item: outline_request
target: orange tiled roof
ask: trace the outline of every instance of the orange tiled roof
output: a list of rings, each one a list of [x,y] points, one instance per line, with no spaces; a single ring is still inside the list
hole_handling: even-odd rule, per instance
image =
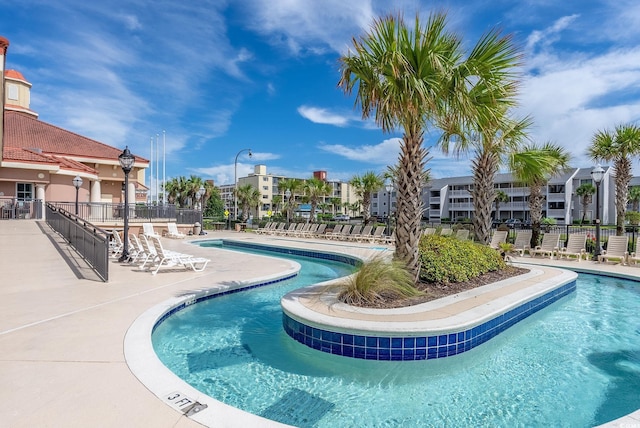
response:
[[[24,81],[24,82],[28,82],[27,81],[24,77],[19,71],[11,69],[5,71],[5,77],[11,78]]]
[[[44,122],[26,114],[14,111],[5,111],[5,125],[4,148],[40,149],[44,154],[111,160],[117,160],[121,150]],[[148,163],[146,159],[136,156],[136,162]]]
[[[74,160],[66,158],[39,153],[37,151],[26,149],[10,147],[5,147],[3,151],[3,160],[6,162],[14,161],[15,162],[40,164],[57,165],[62,169],[71,170],[78,172],[85,172],[91,174],[97,175],[98,171]]]

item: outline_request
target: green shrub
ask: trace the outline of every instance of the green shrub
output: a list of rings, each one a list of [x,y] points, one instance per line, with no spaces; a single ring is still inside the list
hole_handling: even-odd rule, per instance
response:
[[[387,301],[418,296],[424,294],[416,288],[411,274],[404,263],[397,261],[388,261],[380,258],[376,258],[361,265],[358,272],[342,281],[328,286],[329,291],[338,291],[338,300],[348,304],[358,306],[373,306]]]
[[[470,241],[461,241],[452,237],[433,235],[428,235],[421,238],[419,248],[421,266],[420,275],[420,280],[426,282],[441,282],[446,283],[466,281],[488,272],[500,270],[507,267],[499,252],[485,245],[474,243]]]

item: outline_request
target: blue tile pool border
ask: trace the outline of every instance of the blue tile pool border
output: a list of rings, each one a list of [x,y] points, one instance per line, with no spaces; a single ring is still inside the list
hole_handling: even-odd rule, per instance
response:
[[[233,247],[248,248],[276,253],[328,260],[346,264],[353,266],[360,266],[363,262],[358,258],[332,253],[306,250],[250,243],[228,240],[213,240],[221,243],[227,247]],[[152,334],[161,323],[172,315],[194,304],[199,302],[232,294],[278,283],[296,277],[298,272],[267,281],[250,284],[233,289],[214,291],[210,290],[188,299],[173,307],[165,313],[157,320],[152,329]],[[199,241],[198,244],[208,242],[206,241]]]
[[[286,333],[296,341],[309,347],[324,352],[354,358],[384,361],[408,361],[433,359],[449,357],[466,352],[486,342],[520,321],[546,307],[576,290],[576,281],[573,280],[519,306],[511,309],[483,323],[461,331],[435,335],[387,336],[380,334],[359,335],[346,332],[334,327],[330,330],[313,327],[295,319],[283,312],[283,326]]]

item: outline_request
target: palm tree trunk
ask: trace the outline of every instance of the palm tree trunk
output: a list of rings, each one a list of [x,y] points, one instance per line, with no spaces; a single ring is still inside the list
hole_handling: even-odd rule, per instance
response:
[[[537,184],[531,184],[530,187],[529,204],[532,226],[532,234],[530,244],[533,248],[538,244],[540,235],[542,214],[542,209],[544,198],[542,191],[542,186]]]
[[[474,231],[480,243],[489,244],[491,237],[491,212],[495,197],[494,179],[499,167],[499,159],[494,153],[483,153],[473,160],[472,166],[474,181],[474,186],[472,192],[473,202],[475,213],[473,220]]]
[[[626,158],[622,158],[615,162],[616,176],[616,209],[617,213],[616,224],[616,234],[619,236],[623,235],[625,230],[625,221],[626,207],[628,200],[628,185],[632,177],[631,170],[631,162]]]
[[[422,147],[423,137],[423,131],[419,129],[404,134],[401,142],[398,175],[396,218],[396,257],[405,262],[415,281],[419,281],[420,267],[420,262],[418,246],[421,234],[421,219],[423,211],[422,191],[423,185],[423,173],[426,162],[427,150]]]

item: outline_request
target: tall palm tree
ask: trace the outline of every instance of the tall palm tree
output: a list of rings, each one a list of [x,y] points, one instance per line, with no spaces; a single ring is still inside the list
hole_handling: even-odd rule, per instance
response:
[[[315,218],[315,212],[319,203],[323,202],[325,197],[330,194],[331,190],[331,186],[327,182],[314,177],[305,181],[303,187],[304,192],[307,197],[310,204],[310,214],[309,221],[313,221]]]
[[[583,215],[581,221],[583,225],[585,222],[587,209],[588,205],[592,202],[592,195],[595,194],[596,190],[595,186],[590,183],[585,183],[577,187],[575,192],[578,197],[579,195],[583,210]]]
[[[640,211],[640,186],[633,186],[629,188],[628,200],[632,203],[632,211],[636,212]]]
[[[379,190],[384,184],[384,180],[383,176],[372,171],[368,171],[361,175],[354,176],[349,182],[354,188],[354,191],[357,197],[361,198],[361,203],[363,218],[363,223],[368,224],[371,220],[371,193]]]
[[[341,198],[337,197],[333,197],[329,199],[330,204],[332,205],[332,212],[334,215],[337,214],[337,209],[342,206],[342,202]]]
[[[506,203],[510,201],[510,197],[503,191],[499,191],[495,192],[495,216],[494,221],[499,221],[500,219],[500,204],[502,203]]]
[[[261,200],[261,196],[259,190],[254,188],[251,184],[246,184],[238,187],[237,194],[236,196],[239,204],[240,204],[242,212],[242,221],[246,221],[249,217],[252,208],[257,208]]]
[[[616,234],[621,236],[624,232],[626,206],[628,202],[628,186],[632,176],[632,159],[637,158],[640,154],[640,127],[634,124],[622,124],[616,126],[613,131],[609,130],[597,131],[592,140],[592,142],[587,151],[588,155],[595,161],[602,161],[613,162],[615,170],[615,183],[616,191],[615,195],[616,211]]]
[[[272,203],[272,210],[275,212],[280,212],[279,207],[283,200],[283,196],[281,195],[273,195],[271,203]]]
[[[530,144],[524,147],[522,151],[515,153],[511,155],[509,164],[511,169],[518,180],[530,187],[529,204],[532,226],[531,246],[537,245],[539,238],[543,204],[545,197],[543,188],[551,178],[564,172],[569,166],[570,155],[565,149],[558,145],[553,143],[548,142],[541,145],[534,144]]]
[[[300,192],[302,188],[303,184],[302,180],[290,178],[292,179],[283,179],[278,182],[278,190],[281,194],[285,203],[284,208],[287,213],[287,220],[293,218],[293,213],[297,205],[297,196]],[[286,194],[287,190],[291,193],[288,199],[286,198]]]
[[[476,117],[482,110],[489,116],[492,109],[481,106],[498,103],[516,91],[507,82],[514,66],[518,64],[518,56],[509,39],[493,31],[483,36],[465,60],[460,37],[446,29],[446,13],[434,13],[423,27],[417,15],[412,29],[406,26],[401,16],[389,16],[375,20],[371,31],[359,39],[353,39],[354,51],[340,58],[342,74],[338,85],[349,95],[357,87],[356,106],[361,106],[363,119],[372,116],[384,132],[392,132],[399,128],[403,130],[398,166],[399,170],[397,186],[396,213],[396,256],[405,262],[417,281],[420,265],[418,246],[421,233],[420,224],[423,209],[422,194],[422,176],[427,160],[428,150],[422,146],[426,127],[436,122],[453,122]]]

